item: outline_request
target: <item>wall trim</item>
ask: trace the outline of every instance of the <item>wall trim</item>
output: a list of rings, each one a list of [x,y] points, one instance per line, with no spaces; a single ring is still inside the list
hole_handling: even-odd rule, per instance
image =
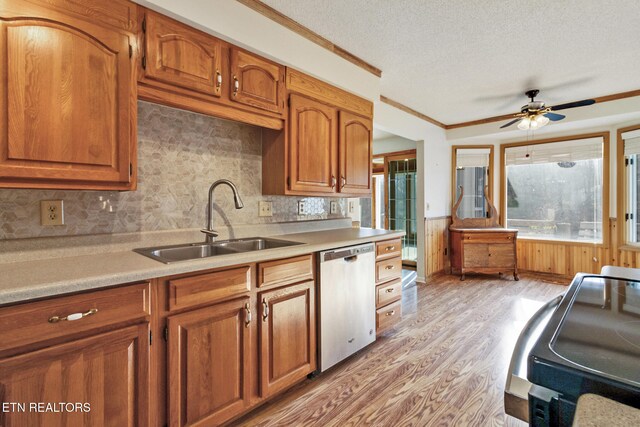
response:
[[[294,20],[259,0],[236,0],[240,3],[246,6],[277,23],[285,27],[299,35],[324,48],[348,61],[378,77],[382,77],[382,70],[376,67],[335,44]]]
[[[380,101],[387,104],[399,109],[422,120],[426,121],[439,127],[445,129],[447,128],[447,125],[413,109],[402,104],[387,97],[383,95],[380,95]]]

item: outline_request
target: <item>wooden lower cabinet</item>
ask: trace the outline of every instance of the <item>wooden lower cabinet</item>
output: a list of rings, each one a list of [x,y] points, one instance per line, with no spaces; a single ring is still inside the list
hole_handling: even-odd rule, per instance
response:
[[[260,393],[262,398],[268,397],[295,384],[312,372],[316,369],[316,324],[315,301],[315,284],[313,280],[258,294],[261,307],[260,326]]]
[[[0,360],[0,393],[3,402],[25,403],[25,411],[17,410],[0,414],[0,425],[5,426],[141,426],[148,425],[149,329],[147,323],[115,330],[110,332],[53,346]],[[39,402],[45,406],[31,407]],[[47,410],[47,404],[54,405],[49,407],[53,412]]]
[[[215,425],[221,424],[245,411],[250,404],[251,343],[250,324],[254,319],[251,313],[249,296],[228,302],[220,303],[204,308],[172,316],[167,319],[168,335],[168,405],[170,426]]]

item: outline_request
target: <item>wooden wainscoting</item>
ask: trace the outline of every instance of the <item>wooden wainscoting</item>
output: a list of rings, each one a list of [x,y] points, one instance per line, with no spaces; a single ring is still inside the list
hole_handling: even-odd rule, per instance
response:
[[[449,234],[448,229],[452,219],[448,216],[443,217],[425,218],[425,273],[428,278],[436,274],[450,271],[449,252]]]

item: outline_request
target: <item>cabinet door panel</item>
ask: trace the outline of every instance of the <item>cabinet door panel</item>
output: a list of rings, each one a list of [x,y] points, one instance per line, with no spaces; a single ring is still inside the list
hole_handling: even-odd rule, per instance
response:
[[[221,93],[222,83],[218,80],[221,76],[221,55],[222,45],[221,41],[156,13],[147,10],[146,15],[146,37],[145,41],[146,55],[145,77],[176,86],[219,97]]]
[[[168,322],[169,334],[168,353],[169,417],[171,426],[195,425],[201,423],[208,425],[220,424],[245,410],[249,402],[250,350],[250,333],[244,322],[249,320],[245,306],[249,301],[249,297],[169,317]]]
[[[135,124],[135,89],[127,35],[82,23],[82,30],[73,27],[67,23],[25,18],[0,23],[0,58],[6,65],[0,73],[0,78],[7,83],[0,85],[0,110],[5,131],[0,137],[0,178],[39,179],[57,179],[67,181],[129,182],[130,147],[134,144],[132,128]]]
[[[142,426],[147,424],[148,408],[148,335],[148,324],[143,324],[88,338],[5,359],[0,361],[0,393],[4,402],[15,402],[26,403],[26,412],[16,411],[2,414],[0,425],[7,426],[66,426],[73,427],[83,425],[108,426]],[[54,403],[63,402],[88,403],[90,411],[56,412],[29,411],[31,402]]]
[[[284,67],[238,49],[232,48],[230,55],[231,72],[232,76],[231,99],[240,103],[272,112],[282,113],[284,109]]]
[[[372,121],[348,112],[340,111],[340,118],[339,159],[340,163],[340,193],[363,194],[369,194],[371,190],[372,160]]]
[[[266,292],[260,294],[261,310],[260,326],[261,358],[261,397],[270,396],[294,384],[316,369],[315,289],[313,281]]]
[[[290,124],[291,128],[290,147],[290,189],[294,191],[302,191],[310,193],[332,193],[336,192],[337,134],[337,115],[335,109],[313,100],[295,95],[290,96]]]

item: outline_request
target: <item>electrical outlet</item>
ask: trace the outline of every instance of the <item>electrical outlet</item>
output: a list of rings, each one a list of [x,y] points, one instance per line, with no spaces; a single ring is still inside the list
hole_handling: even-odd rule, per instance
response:
[[[306,202],[304,201],[298,201],[298,215],[306,215],[307,213],[307,209]]]
[[[355,210],[355,201],[350,200],[348,203],[348,212],[349,214],[353,214]]]
[[[330,214],[337,214],[338,212],[338,203],[335,201],[331,201],[330,204]]]
[[[272,207],[272,202],[268,201],[260,201],[259,204],[259,216],[262,217],[271,217],[273,216]]]
[[[64,221],[63,200],[46,200],[41,202],[41,226],[51,226],[64,225]]]

